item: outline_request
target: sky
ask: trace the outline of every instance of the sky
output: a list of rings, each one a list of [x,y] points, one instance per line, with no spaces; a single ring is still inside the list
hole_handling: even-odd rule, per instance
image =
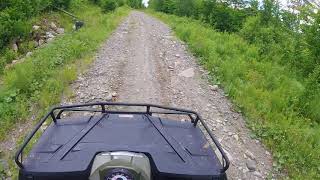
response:
[[[149,0],[143,0],[143,2],[146,6]]]

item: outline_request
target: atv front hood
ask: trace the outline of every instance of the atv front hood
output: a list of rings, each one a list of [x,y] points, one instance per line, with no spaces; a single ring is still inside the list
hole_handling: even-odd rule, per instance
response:
[[[151,164],[153,179],[225,179],[225,174],[220,173],[222,166],[207,141],[201,130],[192,124],[194,123],[164,119],[144,114],[139,114],[135,115],[131,114],[102,114],[102,115],[82,117],[71,117],[59,120],[48,127],[33,148],[24,162],[24,169],[20,169],[20,179],[27,179],[27,177],[34,179],[88,179],[91,170],[92,162],[96,154],[103,152],[122,151],[139,152],[143,153],[149,157]]]

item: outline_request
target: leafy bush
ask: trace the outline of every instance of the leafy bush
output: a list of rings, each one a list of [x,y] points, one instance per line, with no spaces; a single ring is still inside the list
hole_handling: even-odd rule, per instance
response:
[[[32,112],[39,115],[45,111],[51,106],[60,101],[60,97],[64,89],[71,81],[75,79],[78,68],[77,63],[83,63],[84,59],[91,59],[92,54],[112,31],[114,30],[120,21],[130,11],[126,8],[120,8],[113,13],[102,14],[100,8],[89,4],[81,0],[74,0],[72,4],[72,8],[79,17],[84,19],[87,23],[85,28],[75,33],[69,33],[56,39],[56,40],[42,48],[35,50],[32,56],[26,58],[24,62],[17,64],[13,68],[6,70],[2,78],[3,82],[0,87],[0,139],[5,138],[5,134],[13,127],[16,122],[26,120],[30,113],[30,108],[34,106],[42,110],[39,112]],[[77,9],[73,8],[73,3],[81,1],[81,4],[76,5]],[[0,57],[0,63],[7,60],[3,57]],[[6,56],[12,56],[12,52],[8,51]]]
[[[273,32],[272,28],[264,28],[256,30],[258,34],[267,34],[272,37],[271,44],[268,40],[260,42],[275,46],[266,54],[261,53],[261,48],[259,44],[251,44],[246,42],[240,35],[217,32],[213,29],[189,18],[180,18],[176,16],[161,14],[155,14],[170,25],[179,38],[187,42],[194,54],[200,57],[205,68],[209,71],[215,81],[221,83],[225,91],[239,108],[244,112],[248,119],[247,123],[256,134],[272,151],[274,156],[277,161],[277,168],[285,168],[293,179],[320,179],[319,155],[320,149],[320,127],[319,123],[320,101],[320,66],[316,67],[307,80],[296,76],[287,65],[281,65],[279,62],[268,59],[270,58],[281,59],[283,51],[274,51],[278,40],[282,41],[285,33]],[[249,32],[244,36],[255,42],[255,37],[264,39],[260,35],[254,36],[250,36],[250,32],[254,32],[254,27],[258,19],[252,18],[249,24],[245,27]],[[274,37],[278,33],[281,37]]]
[[[117,8],[117,4],[116,0],[101,0],[101,6],[104,12],[108,12],[113,11]]]
[[[221,31],[235,32],[240,30],[243,22],[247,16],[247,15],[251,13],[251,9],[245,10],[234,9],[230,7],[228,3],[221,3],[217,1],[195,0],[150,0],[149,4],[151,8],[155,9],[157,11],[173,14],[180,16],[184,16],[196,18],[201,20],[211,25],[217,29]]]
[[[69,7],[71,0],[53,0],[52,3],[53,6],[58,7],[65,8]]]
[[[36,16],[40,13],[55,6],[57,7],[68,8],[70,4],[71,0],[44,0],[46,1],[40,0],[16,0],[12,1],[6,0],[0,4],[1,11],[0,12],[0,20],[1,24],[0,29],[0,49],[7,45],[15,38],[23,38],[30,33],[31,25],[26,21],[30,18]]]
[[[126,1],[124,0],[117,0],[117,6],[120,7],[126,4]]]

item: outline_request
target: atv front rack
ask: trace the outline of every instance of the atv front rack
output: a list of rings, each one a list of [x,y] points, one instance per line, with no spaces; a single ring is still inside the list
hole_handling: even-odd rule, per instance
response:
[[[160,114],[167,115],[184,115],[188,116],[195,127],[196,127],[199,121],[202,125],[219,151],[222,157],[220,161],[222,165],[221,173],[225,173],[228,168],[230,163],[228,158],[225,153],[220,143],[216,139],[209,129],[204,121],[198,113],[194,111],[157,105],[152,104],[132,103],[125,103],[103,102],[93,103],[76,105],[72,105],[56,107],[52,108],[50,112],[42,119],[40,121],[32,131],[27,137],[17,152],[15,157],[15,161],[18,166],[22,169],[24,169],[23,160],[23,153],[27,146],[38,131],[45,122],[51,117],[52,120],[55,124],[60,119],[63,112],[92,112],[106,114],[142,114],[151,115],[155,114],[162,115]],[[145,111],[141,111],[109,110],[114,107],[136,107],[145,108]],[[152,109],[158,109],[156,110]]]

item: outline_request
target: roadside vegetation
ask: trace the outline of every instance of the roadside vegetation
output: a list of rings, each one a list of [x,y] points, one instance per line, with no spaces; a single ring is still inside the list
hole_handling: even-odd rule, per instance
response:
[[[320,14],[312,4],[295,4],[294,11],[281,9],[276,1],[264,0],[260,8],[258,1],[238,1],[228,0],[223,3],[217,1],[197,0],[153,0],[149,3],[151,8],[164,13],[149,12],[170,25],[178,37],[186,42],[194,54],[199,57],[201,63],[210,73],[213,83],[221,85],[237,107],[247,118],[247,124],[255,132],[255,136],[263,141],[272,151],[275,159],[274,168],[285,171],[292,179],[320,179],[320,173],[320,82],[320,50],[319,41],[320,33],[319,28]]]
[[[120,7],[124,5],[130,6],[132,8],[139,9],[144,8],[144,6],[142,2],[142,0],[89,0],[92,2],[97,5],[98,5],[102,8],[104,12],[114,11],[117,7]]]
[[[46,12],[54,13],[55,7],[67,9],[70,5],[70,0],[57,0],[59,1],[51,0],[46,1],[38,0],[3,0],[0,4],[0,20],[1,24],[0,29],[0,74],[1,76],[6,65],[10,63],[14,60],[25,54],[32,49],[34,45],[31,40],[32,23],[39,20],[40,17]],[[13,44],[16,48],[12,48]]]
[[[111,13],[103,13],[101,8],[85,0],[72,0],[68,9],[85,22],[85,26],[78,31],[67,33],[62,36],[58,37],[53,41],[40,48],[36,49],[30,57],[26,57],[22,63],[17,64],[12,68],[5,70],[0,87],[0,139],[3,140],[12,127],[13,129],[15,123],[24,121],[31,117],[29,115],[41,116],[43,112],[47,111],[49,107],[60,102],[60,98],[63,92],[70,82],[76,78],[79,63],[88,63],[100,45],[118,25],[121,19],[127,15],[130,9],[126,6],[118,8]],[[69,18],[63,15],[62,18]],[[61,19],[62,22],[67,20]]]

